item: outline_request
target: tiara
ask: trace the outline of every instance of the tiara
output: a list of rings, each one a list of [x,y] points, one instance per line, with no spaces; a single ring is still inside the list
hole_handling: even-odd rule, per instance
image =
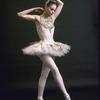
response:
[[[50,2],[58,3],[54,0],[47,0],[45,4],[48,4]]]

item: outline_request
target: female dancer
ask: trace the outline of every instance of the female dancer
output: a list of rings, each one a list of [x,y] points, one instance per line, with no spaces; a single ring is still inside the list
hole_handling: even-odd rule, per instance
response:
[[[63,56],[70,51],[70,46],[66,44],[64,44],[60,42],[55,42],[53,38],[54,30],[55,28],[54,23],[56,19],[60,13],[63,7],[64,3],[60,0],[47,0],[45,4],[45,8],[44,9],[40,7],[33,8],[19,12],[17,13],[19,17],[30,21],[34,21],[35,23],[37,32],[40,39],[40,41],[34,43],[22,49],[22,50],[24,54],[33,55],[38,55],[43,63],[42,68],[41,74],[38,85],[38,95],[37,100],[43,100],[43,94],[46,82],[46,80],[50,71],[52,72],[54,78],[61,90],[64,95],[65,99],[66,100],[71,100],[71,99],[65,88],[62,77],[57,66],[54,61],[55,57],[55,56],[59,56],[59,57]],[[39,12],[43,11],[42,15],[33,15],[27,14],[33,11]]]

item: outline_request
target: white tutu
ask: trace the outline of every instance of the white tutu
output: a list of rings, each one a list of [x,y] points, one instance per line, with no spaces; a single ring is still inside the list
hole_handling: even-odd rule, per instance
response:
[[[23,53],[29,55],[39,55],[37,56],[44,54],[48,54],[52,56],[59,56],[59,57],[63,56],[68,53],[71,47],[69,45],[61,43],[62,42],[55,42],[51,43],[43,41],[38,41],[40,42],[36,42],[22,49]]]

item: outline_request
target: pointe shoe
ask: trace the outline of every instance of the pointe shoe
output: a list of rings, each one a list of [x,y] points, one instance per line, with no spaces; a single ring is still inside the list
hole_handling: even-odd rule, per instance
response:
[[[39,99],[36,100],[45,100],[43,99],[37,98]]]
[[[65,100],[71,100],[70,95],[68,94],[65,95]]]
[[[39,96],[37,100],[44,100],[44,99],[40,97]]]

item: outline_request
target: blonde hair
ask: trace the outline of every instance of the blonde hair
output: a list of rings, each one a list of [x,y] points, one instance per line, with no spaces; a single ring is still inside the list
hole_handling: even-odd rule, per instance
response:
[[[45,3],[45,5],[50,6],[50,4],[55,4],[57,7],[57,2],[54,0],[47,0]]]

